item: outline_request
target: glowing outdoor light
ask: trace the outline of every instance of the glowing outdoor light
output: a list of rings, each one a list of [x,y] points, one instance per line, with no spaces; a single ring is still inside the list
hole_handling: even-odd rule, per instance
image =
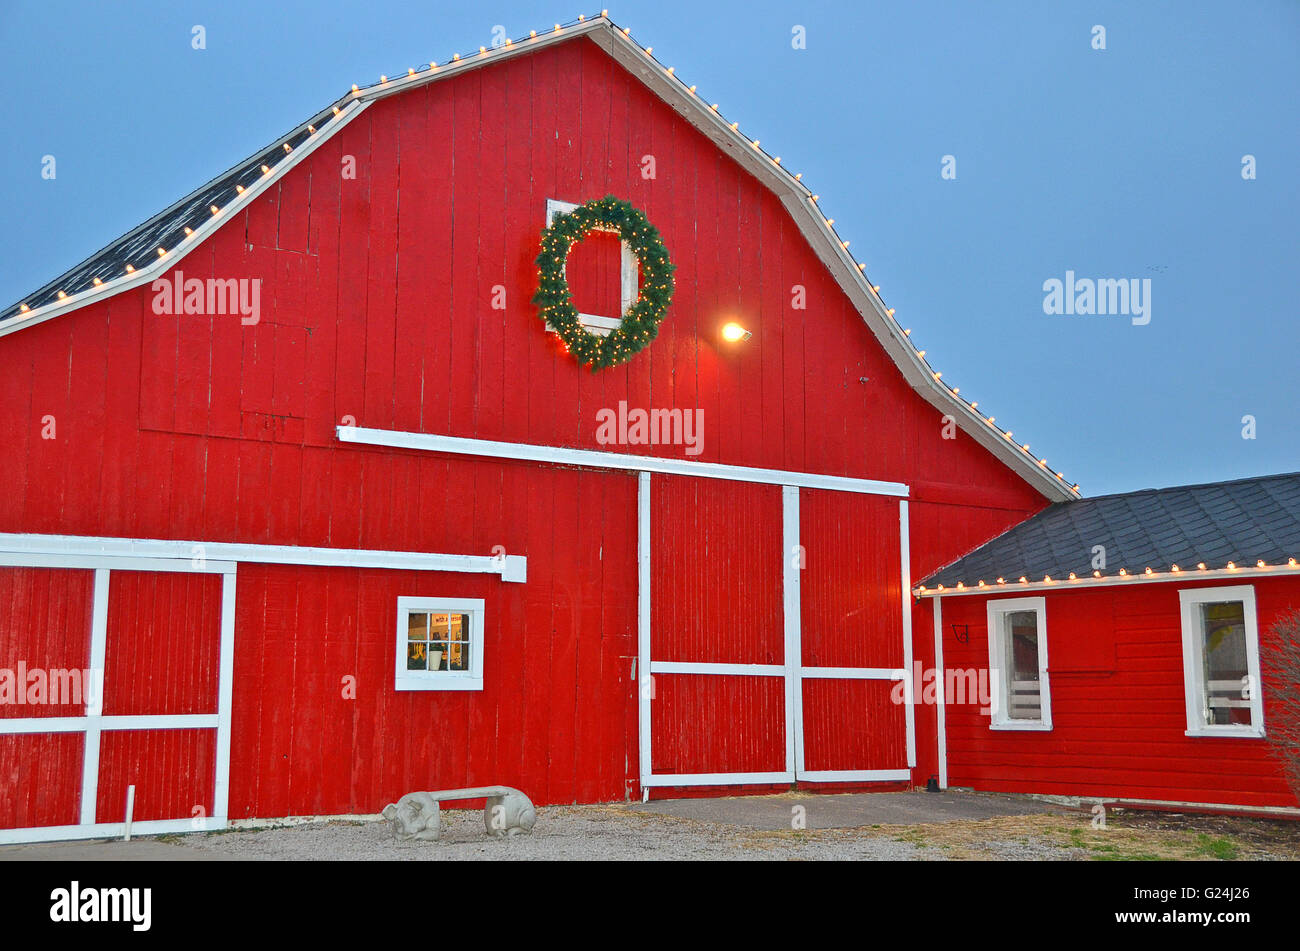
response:
[[[737,342],[748,340],[752,335],[752,333],[736,322],[728,322],[722,329],[722,335],[725,340],[729,342]]]

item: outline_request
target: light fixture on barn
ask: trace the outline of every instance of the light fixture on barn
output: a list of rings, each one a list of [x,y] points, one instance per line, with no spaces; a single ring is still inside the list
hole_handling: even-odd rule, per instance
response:
[[[752,337],[752,333],[737,322],[732,321],[725,324],[721,331],[723,339],[732,343],[747,341]]]

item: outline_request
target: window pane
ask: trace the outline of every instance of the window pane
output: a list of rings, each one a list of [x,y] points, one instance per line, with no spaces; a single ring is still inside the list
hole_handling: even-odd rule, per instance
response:
[[[470,645],[465,641],[454,641],[449,644],[449,670],[469,670]]]
[[[429,670],[447,670],[448,654],[449,644],[444,641],[436,641],[429,644],[430,657],[429,658]]]
[[[410,613],[408,616],[408,638],[411,640],[418,640],[427,638],[427,627],[428,615],[423,613]]]
[[[424,642],[408,642],[408,657],[407,670],[427,670],[428,645]]]
[[[449,616],[446,614],[431,614],[430,638],[437,640],[449,640]]]
[[[1006,646],[1006,669],[1008,700],[1008,716],[1013,719],[1041,719],[1041,706],[1039,682],[1039,651],[1037,615],[1035,611],[1013,611],[1004,615],[1004,642]]]
[[[1206,706],[1204,711],[1207,725],[1251,725],[1251,701],[1242,696],[1248,673],[1244,608],[1242,601],[1200,603],[1203,665],[1202,673]]]
[[[457,614],[451,616],[450,635],[449,640],[468,642],[469,638],[470,624],[470,619],[468,614]]]

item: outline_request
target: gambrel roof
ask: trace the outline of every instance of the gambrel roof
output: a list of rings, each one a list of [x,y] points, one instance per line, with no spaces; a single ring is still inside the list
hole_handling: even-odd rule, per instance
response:
[[[430,63],[350,92],[270,145],[223,173],[59,277],[0,313],[0,336],[37,324],[91,302],[149,282],[183,258],[234,213],[243,208],[373,102],[450,76],[581,36],[588,37],[776,195],[909,384],[941,414],[950,415],[962,429],[1047,498],[1064,502],[1078,498],[1078,489],[1036,457],[959,394],[926,360],[863,273],[865,265],[856,262],[818,205],[818,197],[776,157],[767,153],[678,77],[603,13],[563,25],[441,64]]]

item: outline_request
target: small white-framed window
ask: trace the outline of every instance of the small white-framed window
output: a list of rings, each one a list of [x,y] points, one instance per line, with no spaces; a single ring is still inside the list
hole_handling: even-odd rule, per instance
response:
[[[620,272],[620,313],[616,315],[595,315],[579,313],[579,321],[584,328],[596,336],[606,336],[622,323],[623,316],[636,300],[639,294],[639,262],[627,241],[621,241]],[[555,216],[568,213],[578,208],[579,204],[547,198],[546,209],[546,227],[550,228]],[[618,234],[616,228],[598,228],[597,230]],[[556,332],[548,325],[549,332]]]
[[[1253,585],[1179,590],[1188,736],[1221,736],[1264,737],[1256,607]]]
[[[1045,598],[991,599],[987,604],[991,706],[991,729],[1018,730],[1052,730],[1046,631]]]
[[[464,599],[399,597],[397,606],[396,665],[395,690],[483,690],[484,601],[480,599]]]

